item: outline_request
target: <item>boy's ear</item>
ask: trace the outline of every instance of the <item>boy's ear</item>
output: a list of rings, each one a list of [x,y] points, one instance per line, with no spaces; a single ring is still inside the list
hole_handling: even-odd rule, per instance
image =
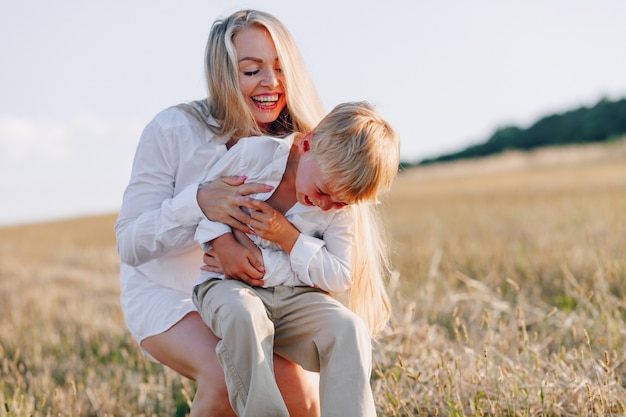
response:
[[[310,142],[313,138],[314,134],[313,132],[308,132],[304,137],[301,142],[300,147],[301,153],[305,153],[309,151],[310,149]]]

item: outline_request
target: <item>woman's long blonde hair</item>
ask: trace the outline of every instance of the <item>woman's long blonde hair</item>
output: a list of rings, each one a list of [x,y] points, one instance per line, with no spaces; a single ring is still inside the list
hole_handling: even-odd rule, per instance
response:
[[[349,307],[364,320],[373,336],[385,326],[390,316],[390,307],[389,300],[385,287],[385,278],[390,274],[390,266],[385,235],[382,231],[376,204],[379,194],[389,188],[398,171],[400,154],[399,138],[393,128],[366,102],[351,102],[338,105],[314,129],[310,149],[324,176],[324,181],[332,185],[333,194],[343,201],[356,204],[355,232],[353,238],[353,250],[352,285],[349,298]]]
[[[205,69],[208,89],[207,110],[218,125],[211,128],[217,135],[237,139],[243,137],[265,134],[282,135],[296,131],[301,132],[311,131],[324,114],[322,106],[297,47],[289,31],[278,19],[267,13],[254,10],[242,10],[215,22],[212,26],[205,50]],[[287,105],[276,121],[270,124],[268,131],[262,131],[249,110],[239,86],[237,51],[233,42],[234,37],[242,30],[251,27],[261,27],[269,33],[275,46],[283,76],[283,84]]]

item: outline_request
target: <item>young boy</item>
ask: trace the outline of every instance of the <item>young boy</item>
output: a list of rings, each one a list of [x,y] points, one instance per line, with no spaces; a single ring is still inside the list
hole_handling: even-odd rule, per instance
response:
[[[383,286],[381,266],[386,265],[382,246],[370,243],[379,239],[375,223],[363,224],[370,206],[362,203],[376,201],[378,194],[390,186],[399,165],[399,141],[393,129],[367,103],[344,103],[332,110],[311,133],[297,133],[282,139],[256,137],[240,139],[213,167],[206,181],[227,175],[247,174],[247,180],[274,185],[272,190],[247,205],[251,212],[251,235],[235,236],[226,225],[202,220],[196,231],[196,240],[206,249],[221,239],[220,245],[235,239],[243,244],[248,237],[260,248],[256,256],[262,257],[265,273],[263,287],[252,287],[238,280],[225,280],[223,275],[204,271],[194,290],[194,300],[204,321],[221,340],[216,351],[224,370],[231,404],[239,416],[288,416],[287,410],[274,380],[272,361],[273,352],[299,364],[308,370],[319,371],[322,415],[357,416],[375,416],[375,408],[369,383],[371,367],[371,333],[385,323],[389,314],[388,300]],[[328,293],[351,290],[351,307],[363,317],[365,322]],[[369,263],[373,268],[362,268]]]

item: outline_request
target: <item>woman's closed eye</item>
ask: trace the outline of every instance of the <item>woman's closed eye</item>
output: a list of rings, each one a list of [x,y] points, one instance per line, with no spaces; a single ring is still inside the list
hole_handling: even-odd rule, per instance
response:
[[[259,74],[260,72],[260,70],[256,69],[258,70],[243,71],[243,74],[246,76],[254,76]]]

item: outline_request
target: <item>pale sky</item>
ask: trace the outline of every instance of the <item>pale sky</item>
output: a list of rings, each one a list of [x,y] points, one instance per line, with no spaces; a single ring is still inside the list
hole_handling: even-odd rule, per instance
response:
[[[219,0],[110,0],[102,3],[73,0],[0,0],[0,226],[84,215],[117,212],[129,176],[133,154],[142,129],[158,111],[175,104],[206,96],[202,58],[211,22],[243,7],[266,10],[282,20],[293,34],[327,110],[346,100],[369,100],[395,126],[401,137],[403,160],[414,161],[457,150],[486,140],[497,127],[513,124],[524,127],[545,115],[595,103],[601,98],[619,99],[626,97],[626,2],[622,0],[482,0],[469,1],[384,0],[319,0],[311,3],[288,0],[245,1]]]

